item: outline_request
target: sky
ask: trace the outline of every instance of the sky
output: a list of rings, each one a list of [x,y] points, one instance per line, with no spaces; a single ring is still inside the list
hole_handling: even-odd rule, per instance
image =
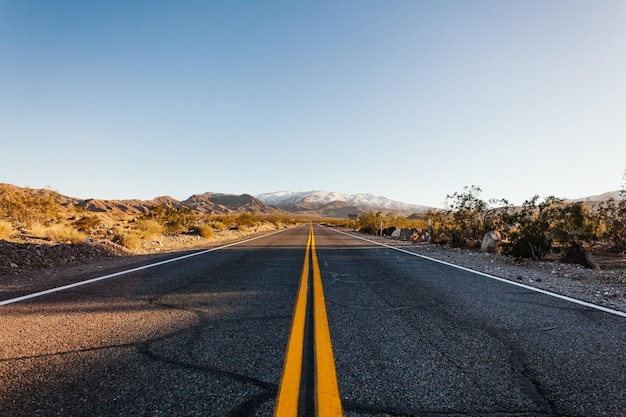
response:
[[[146,199],[167,195],[182,200],[199,193],[212,192],[257,194],[276,191],[338,191],[351,194],[369,193],[408,203],[442,208],[447,196],[473,185],[482,188],[481,199],[504,198],[517,205],[536,195],[578,198],[621,189],[626,168],[626,0],[508,0],[158,1],[36,1],[0,0],[0,183],[51,189],[75,198]]]

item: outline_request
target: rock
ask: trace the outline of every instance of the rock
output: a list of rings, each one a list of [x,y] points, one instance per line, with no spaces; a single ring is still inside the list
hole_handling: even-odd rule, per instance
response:
[[[496,251],[498,243],[501,239],[501,235],[496,229],[485,234],[482,242],[480,252],[492,252]]]
[[[586,249],[577,244],[574,244],[565,250],[561,256],[560,260],[562,263],[577,264],[589,269],[600,269],[594,258],[592,254]]]

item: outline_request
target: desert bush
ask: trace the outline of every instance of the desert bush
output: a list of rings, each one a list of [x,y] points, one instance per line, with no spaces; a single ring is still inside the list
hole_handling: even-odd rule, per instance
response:
[[[220,221],[216,221],[218,220],[214,221],[211,221],[209,224],[213,229],[219,231],[223,231],[227,229],[228,228],[227,225]]]
[[[4,216],[11,219],[18,225],[22,227],[29,227],[34,223],[48,223],[53,222],[59,218],[59,207],[58,194],[49,190],[32,190],[27,188],[14,191],[7,188],[0,193],[0,212],[4,213]]]
[[[212,226],[207,224],[197,226],[197,230],[199,235],[205,239],[209,239],[213,238],[214,234],[214,230]]]
[[[430,239],[432,243],[439,244],[447,244],[449,235],[451,232],[453,225],[451,215],[449,211],[431,209],[426,212],[427,219],[427,223],[429,218],[431,223],[430,232]]]
[[[113,238],[113,242],[117,243],[126,248],[132,250],[137,249],[140,245],[141,238],[139,233],[136,231],[129,230],[131,231],[122,231],[115,234]]]
[[[164,228],[166,233],[177,233],[186,232],[195,225],[196,219],[191,209],[184,207],[179,207],[175,208],[167,206],[151,206],[148,212],[141,216],[140,220],[154,220],[161,224]]]
[[[524,202],[520,210],[515,210],[504,214],[506,223],[516,226],[509,233],[509,237],[511,250],[510,254],[519,258],[524,258],[529,257],[535,259],[539,259],[546,255],[551,250],[555,233],[553,229],[553,225],[555,221],[554,216],[559,206],[562,205],[562,200],[552,196],[548,197],[540,203],[537,195]]]
[[[621,253],[626,253],[626,200],[622,200],[617,203],[614,199],[610,199],[599,206],[597,217],[598,230],[599,238],[605,240],[610,247]]]
[[[84,242],[86,238],[85,234],[68,225],[56,224],[46,228],[44,232],[46,237],[55,242],[69,242],[74,244]]]
[[[139,220],[133,225],[133,229],[138,232],[138,236],[142,239],[150,239],[163,234],[164,228],[158,221],[154,220]]]
[[[13,227],[12,223],[4,220],[0,220],[0,239],[7,239],[13,232]]]
[[[461,193],[456,192],[446,197],[446,203],[449,207],[451,211],[453,224],[452,229],[458,231],[459,239],[455,239],[455,246],[470,246],[474,247],[479,245],[485,232],[484,218],[489,208],[488,204],[477,196],[483,191],[479,187],[475,186],[467,187],[466,185]]]
[[[241,226],[248,227],[253,227],[255,226],[257,222],[257,218],[255,214],[251,212],[244,212],[237,216],[236,220],[236,224],[239,226],[238,229],[241,230]]]
[[[86,215],[73,221],[72,224],[77,230],[84,232],[88,232],[102,224],[101,220],[98,216],[92,215],[94,216]]]
[[[362,213],[359,217],[357,223],[357,230],[363,233],[372,234],[379,234],[380,226],[383,221],[383,217],[381,212],[374,213],[370,211],[369,213]]]
[[[596,226],[590,208],[581,202],[565,203],[558,204],[551,208],[549,215],[552,219],[551,226],[555,239],[564,245],[570,246],[577,245],[582,247],[584,243],[592,243],[597,240],[597,236],[595,232]]]

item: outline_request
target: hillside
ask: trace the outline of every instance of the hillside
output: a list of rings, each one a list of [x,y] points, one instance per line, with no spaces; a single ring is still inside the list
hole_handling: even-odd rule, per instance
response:
[[[203,214],[236,214],[244,212],[251,212],[261,214],[277,214],[282,213],[282,210],[273,207],[248,194],[237,195],[213,193],[208,192],[203,194],[195,194],[186,200],[184,200],[181,204],[191,209],[195,212]]]

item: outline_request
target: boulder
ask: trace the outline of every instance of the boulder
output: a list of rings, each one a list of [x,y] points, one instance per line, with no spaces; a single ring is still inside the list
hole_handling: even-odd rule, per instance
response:
[[[480,252],[492,252],[496,251],[498,244],[501,240],[501,236],[499,232],[495,230],[492,230],[484,235],[482,242]]]
[[[410,239],[412,234],[412,230],[409,228],[403,228],[401,230],[399,238],[402,240],[408,240]]]
[[[382,231],[382,235],[390,237],[392,234],[396,229],[394,226],[390,226],[392,227],[384,228]]]
[[[600,269],[594,258],[592,254],[586,249],[577,244],[573,244],[573,245],[567,248],[562,254],[560,260],[562,263],[577,264],[589,269]]]
[[[392,232],[391,237],[392,238],[400,238],[401,229],[396,229]]]

